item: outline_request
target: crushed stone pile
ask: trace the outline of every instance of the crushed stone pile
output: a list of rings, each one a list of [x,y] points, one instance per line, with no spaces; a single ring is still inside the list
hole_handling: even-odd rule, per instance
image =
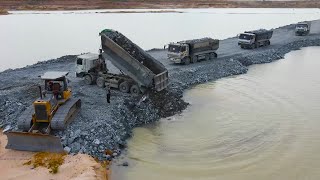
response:
[[[102,33],[108,37],[124,49],[132,56],[141,62],[148,60],[148,58],[144,51],[141,51],[141,50],[138,46],[125,36],[119,32],[118,31],[110,30],[105,30],[100,33]]]

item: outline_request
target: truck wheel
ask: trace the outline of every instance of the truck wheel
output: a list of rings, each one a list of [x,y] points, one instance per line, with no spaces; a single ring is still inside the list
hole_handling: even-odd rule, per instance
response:
[[[119,88],[120,91],[126,93],[128,93],[130,89],[129,87],[129,83],[127,81],[123,81],[125,82],[120,83]]]
[[[184,65],[186,65],[190,64],[190,58],[188,57],[186,57],[183,62]]]
[[[93,79],[91,75],[88,74],[84,76],[84,80],[85,84],[90,85],[94,84],[93,83]]]
[[[209,58],[210,56],[209,60],[213,60],[213,59],[217,58],[218,54],[217,56],[217,53],[210,53],[210,54]]]
[[[197,63],[198,61],[198,57],[196,56],[194,56],[192,60],[193,63]]]
[[[270,45],[271,44],[269,39],[267,42],[267,45]]]
[[[210,55],[208,54],[206,55],[205,56],[205,61],[211,60],[210,59]]]
[[[103,77],[99,77],[98,79],[97,77],[96,83],[98,87],[104,88],[105,86],[105,81]]]
[[[130,89],[130,93],[134,95],[139,95],[141,93],[140,88],[136,85],[132,85]]]

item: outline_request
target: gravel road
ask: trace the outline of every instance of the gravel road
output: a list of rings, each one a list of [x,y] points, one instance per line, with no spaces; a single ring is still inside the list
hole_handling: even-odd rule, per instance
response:
[[[0,73],[0,126],[5,127],[11,126],[12,130],[17,130],[16,120],[19,116],[38,96],[38,92],[37,85],[42,83],[38,76],[47,71],[53,70],[60,71],[70,71],[68,77],[70,80],[74,96],[82,99],[82,109],[78,115],[65,131],[53,132],[61,138],[64,146],[72,153],[85,153],[103,159],[111,158],[103,153],[107,149],[111,149],[115,152],[114,156],[120,153],[120,149],[125,147],[127,138],[131,136],[132,130],[135,127],[165,118],[181,112],[186,108],[188,104],[182,100],[184,90],[189,88],[194,85],[233,75],[246,73],[249,65],[255,64],[268,63],[283,58],[287,52],[309,46],[320,46],[320,20],[312,21],[312,27],[311,34],[307,36],[295,36],[294,31],[294,25],[289,25],[274,29],[274,31],[270,46],[251,50],[240,49],[237,44],[237,38],[231,38],[220,41],[220,47],[218,51],[218,59],[211,61],[205,61],[188,65],[181,65],[173,64],[167,60],[167,54],[165,50],[150,50],[148,53],[163,63],[169,71],[170,84],[167,90],[156,94],[150,94],[143,102],[140,97],[134,97],[129,94],[121,93],[115,90],[111,90],[111,104],[107,103],[105,90],[93,85],[85,85],[83,81],[75,77],[75,55],[70,55],[51,60],[40,62],[36,64],[22,68],[13,70],[7,70]],[[113,66],[108,66],[112,71],[116,71]]]

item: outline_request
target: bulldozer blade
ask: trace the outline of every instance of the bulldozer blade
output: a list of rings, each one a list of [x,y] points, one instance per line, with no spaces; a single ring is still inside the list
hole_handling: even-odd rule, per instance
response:
[[[8,132],[4,134],[6,134],[8,139],[7,146],[4,148],[9,149],[11,149],[24,151],[43,152],[51,152],[60,153],[64,152],[63,146],[62,146],[60,138],[58,137],[46,134],[42,134],[25,132]]]

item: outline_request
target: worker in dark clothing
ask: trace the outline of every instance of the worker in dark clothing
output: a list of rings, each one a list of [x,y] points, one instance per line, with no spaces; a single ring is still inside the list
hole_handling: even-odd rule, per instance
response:
[[[109,84],[106,88],[106,92],[107,102],[110,103],[110,99],[111,95],[110,87]]]
[[[53,83],[54,82],[50,81],[48,83],[47,89],[48,91],[52,91],[53,87]]]

